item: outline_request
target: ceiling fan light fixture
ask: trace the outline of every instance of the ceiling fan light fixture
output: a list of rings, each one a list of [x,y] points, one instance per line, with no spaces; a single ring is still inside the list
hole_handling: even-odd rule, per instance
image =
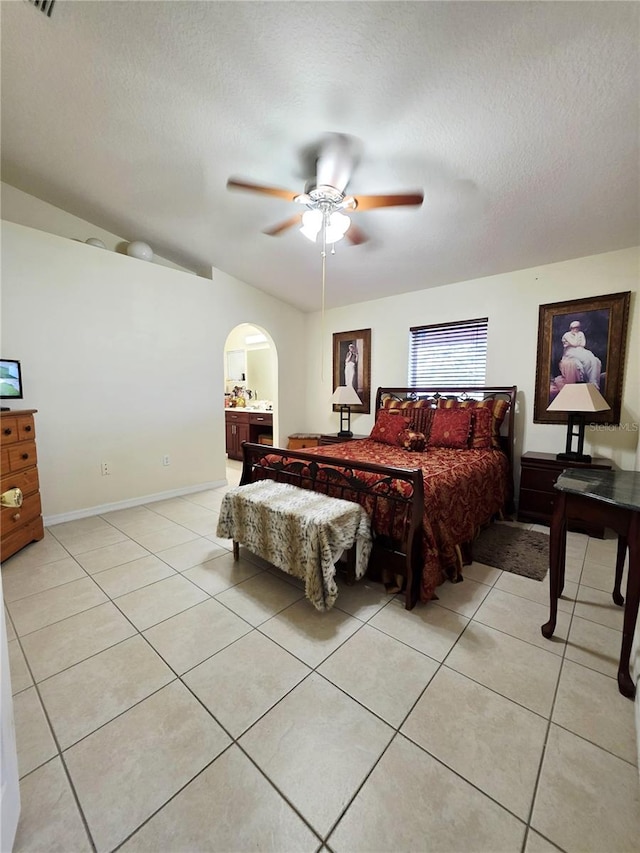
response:
[[[303,235],[315,243],[324,226],[324,235],[326,243],[332,244],[342,239],[351,224],[349,217],[339,212],[335,211],[329,215],[324,213],[318,209],[313,209],[305,212],[302,217],[302,226],[300,230]]]
[[[333,212],[329,218],[326,230],[326,243],[334,243],[343,238],[351,223],[349,217],[344,214],[337,212]]]
[[[323,224],[323,213],[319,210],[307,210],[302,217],[303,224],[299,231],[306,237],[313,242],[315,242]]]

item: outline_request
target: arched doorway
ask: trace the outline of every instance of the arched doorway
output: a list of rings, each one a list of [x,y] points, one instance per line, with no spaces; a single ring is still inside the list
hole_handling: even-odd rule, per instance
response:
[[[232,468],[237,467],[242,455],[242,441],[248,441],[265,444],[278,443],[273,439],[277,434],[277,352],[271,336],[265,329],[248,323],[241,323],[229,332],[224,347],[225,451]]]

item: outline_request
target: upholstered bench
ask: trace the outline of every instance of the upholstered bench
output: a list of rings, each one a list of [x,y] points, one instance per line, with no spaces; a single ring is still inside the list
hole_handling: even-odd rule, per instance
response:
[[[346,550],[349,554],[348,562],[355,578],[360,578],[366,570],[372,543],[369,516],[359,504],[288,484],[266,479],[231,489],[224,495],[217,530],[218,537],[233,539],[234,560],[239,558],[239,544],[293,576],[304,579],[306,596],[318,610],[327,610],[333,606],[338,593],[335,577],[335,564]]]

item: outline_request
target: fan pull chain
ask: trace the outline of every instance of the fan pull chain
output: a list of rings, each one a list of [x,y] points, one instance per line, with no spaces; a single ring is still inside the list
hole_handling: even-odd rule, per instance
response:
[[[322,236],[322,249],[321,253],[322,263],[322,293],[321,316],[321,382],[324,382],[324,349],[325,333],[325,295],[326,273],[326,223],[323,217]]]

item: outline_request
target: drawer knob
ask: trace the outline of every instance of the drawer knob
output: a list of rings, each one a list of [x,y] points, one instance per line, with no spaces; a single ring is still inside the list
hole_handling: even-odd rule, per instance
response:
[[[23,460],[27,460],[29,458],[29,454],[25,452],[25,453],[22,454],[21,457]]]
[[[5,428],[4,430],[4,434],[7,435],[11,435],[12,433],[12,429],[10,428]]]
[[[30,432],[32,429],[31,425],[26,425],[24,429],[25,429],[25,432]]]
[[[18,512],[13,515],[12,518],[13,521],[18,521],[20,518],[20,513]]]
[[[23,500],[23,495],[21,491],[17,486],[8,490],[0,495],[0,503],[2,506],[13,507],[21,507]]]

